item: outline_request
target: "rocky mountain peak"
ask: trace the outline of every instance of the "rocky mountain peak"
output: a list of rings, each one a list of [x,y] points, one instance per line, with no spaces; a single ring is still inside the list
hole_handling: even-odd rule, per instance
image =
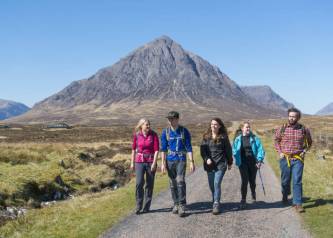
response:
[[[69,122],[84,121],[89,122],[93,120],[114,120],[118,121],[135,120],[142,116],[154,118],[166,118],[161,116],[165,111],[171,109],[180,111],[185,117],[192,121],[199,121],[203,118],[208,118],[218,115],[222,115],[227,119],[233,119],[257,117],[260,112],[267,115],[279,115],[274,111],[264,108],[243,92],[240,87],[218,68],[199,56],[185,50],[178,43],[167,36],[162,36],[138,48],[111,66],[105,67],[101,69],[89,78],[73,82],[61,91],[36,104],[24,120],[39,121],[47,121],[62,118]]]

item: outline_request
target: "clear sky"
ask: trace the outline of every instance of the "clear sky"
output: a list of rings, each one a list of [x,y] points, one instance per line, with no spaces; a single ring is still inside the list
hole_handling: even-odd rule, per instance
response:
[[[0,98],[21,102],[29,106],[61,90],[73,81],[87,78],[103,67],[110,66],[138,47],[162,35],[167,35],[183,46],[187,50],[199,55],[218,67],[239,85],[268,85],[285,99],[293,103],[305,113],[314,113],[333,101],[333,0],[223,0],[217,1],[129,0],[97,0],[93,1],[75,0],[0,0],[0,77],[1,87]]]

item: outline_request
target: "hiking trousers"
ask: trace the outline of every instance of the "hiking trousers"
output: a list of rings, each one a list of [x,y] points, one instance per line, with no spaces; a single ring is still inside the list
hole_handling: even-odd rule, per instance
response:
[[[254,198],[256,198],[256,191],[255,193],[256,185],[256,180],[257,168],[255,163],[245,163],[243,161],[239,167],[239,169],[241,177],[241,192],[242,200],[246,200],[248,184],[250,184],[250,187],[253,199]]]
[[[151,171],[151,167],[152,163],[135,163],[136,181],[136,206],[137,210],[141,210],[143,206],[144,211],[145,210],[149,210],[150,208],[153,192],[155,174],[156,173]]]
[[[291,181],[292,179],[293,191],[293,204],[296,205],[301,205],[302,203],[302,178],[304,165],[302,161],[298,160],[299,159],[290,160],[290,167],[288,167],[288,163],[286,159],[287,158],[284,158],[280,159],[281,181],[282,195],[286,198],[291,192]]]
[[[185,181],[186,165],[186,159],[185,161],[179,160],[167,160],[167,170],[169,178],[170,187],[172,198],[175,206],[176,205],[185,205],[186,203],[186,185]]]

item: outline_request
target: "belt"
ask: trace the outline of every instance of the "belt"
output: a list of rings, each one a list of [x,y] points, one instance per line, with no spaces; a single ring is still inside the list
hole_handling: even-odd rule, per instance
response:
[[[168,151],[168,155],[174,155],[172,156],[176,155],[181,156],[185,156],[187,152],[185,151]]]
[[[304,159],[299,155],[301,154],[289,154],[283,153],[283,154],[287,161],[288,167],[290,167],[290,160],[293,159],[297,159],[301,161],[303,163],[304,163]]]
[[[149,154],[141,153],[137,153],[138,155],[142,155],[143,158],[150,158],[154,157],[154,154]]]

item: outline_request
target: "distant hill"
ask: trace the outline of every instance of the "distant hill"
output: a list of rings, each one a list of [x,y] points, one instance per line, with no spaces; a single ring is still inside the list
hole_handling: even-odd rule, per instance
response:
[[[316,115],[333,115],[333,102],[331,103],[330,103],[326,106],[317,112]]]
[[[21,103],[11,101],[2,99],[0,99],[0,120],[2,120],[20,115],[31,109],[25,105]]]
[[[165,116],[170,109],[181,111],[181,116],[188,122],[199,122],[215,116],[220,116],[225,120],[246,118],[269,117],[281,117],[281,110],[260,104],[246,93],[233,81],[217,67],[212,65],[201,57],[185,50],[177,43],[165,35],[155,40],[140,47],[113,65],[102,69],[87,79],[76,81],[57,93],[36,104],[31,111],[20,117],[14,118],[14,122],[44,122],[64,120],[70,123],[89,123],[93,124],[126,123],[133,123],[141,117],[147,117],[156,121],[165,121]]]
[[[257,103],[262,106],[266,108],[271,108],[275,110],[280,110],[284,112],[286,112],[288,108],[290,108],[294,106],[292,103],[288,102],[275,92],[268,86],[242,86],[241,88],[243,92],[249,96]]]

